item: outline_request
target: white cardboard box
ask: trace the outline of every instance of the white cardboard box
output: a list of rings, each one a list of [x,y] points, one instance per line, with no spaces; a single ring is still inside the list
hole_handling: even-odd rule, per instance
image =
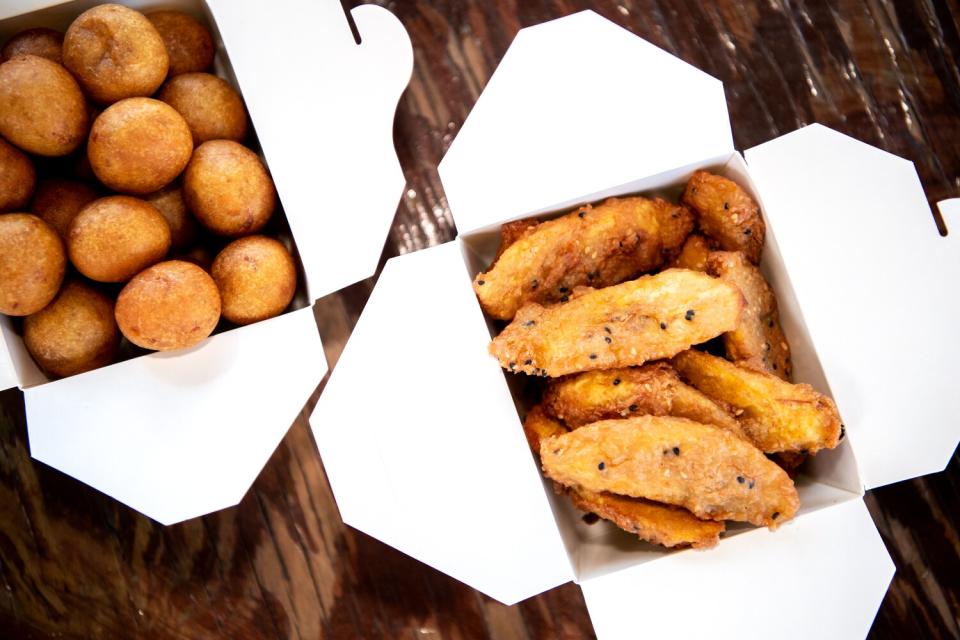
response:
[[[939,236],[912,163],[815,124],[739,154],[734,149],[721,83],[595,14],[584,12],[523,30],[515,38],[439,168],[460,235],[456,241],[389,261],[315,409],[312,426],[343,521],[509,605],[573,579],[579,583],[600,638],[721,637],[851,638],[865,636],[895,570],[861,497],[866,489],[943,469],[956,446],[960,430],[956,378],[950,372],[960,353],[954,325],[960,305],[954,284],[960,276],[960,234]],[[641,542],[604,522],[587,526],[566,499],[555,496],[526,445],[509,377],[486,352],[492,331],[471,289],[471,277],[490,263],[504,221],[557,212],[616,194],[653,193],[677,197],[690,174],[702,167],[740,181],[760,202],[769,229],[762,268],[775,289],[795,362],[795,377],[834,397],[849,434],[837,449],[818,454],[797,482],[803,509],[776,532],[732,526],[716,550],[669,552]]]
[[[175,0],[171,1],[125,0],[124,4],[142,10],[176,8],[201,17],[210,25],[217,44],[217,72],[241,91],[282,204],[274,216],[285,216],[302,265],[300,294],[292,310],[276,318],[217,334],[191,349],[143,356],[52,383],[36,367],[8,318],[0,320],[0,390],[17,385],[24,390],[31,455],[167,525],[236,504],[241,499],[326,371],[326,361],[311,307],[313,300],[373,274],[405,182],[391,139],[394,110],[412,72],[412,47],[398,19],[378,6],[362,6],[351,12],[363,43],[357,45],[339,0]],[[6,0],[0,7],[0,41],[23,29],[42,25],[64,30],[81,11],[100,3],[90,0]]]

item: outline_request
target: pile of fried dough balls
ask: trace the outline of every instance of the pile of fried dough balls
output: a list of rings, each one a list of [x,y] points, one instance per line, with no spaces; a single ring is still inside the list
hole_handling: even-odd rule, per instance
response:
[[[291,252],[278,240],[258,234],[272,217],[276,201],[275,187],[258,155],[245,146],[248,116],[241,98],[228,83],[210,73],[216,50],[209,30],[194,18],[175,10],[143,14],[115,3],[85,10],[64,33],[40,27],[13,35],[0,50],[0,240],[0,313],[23,318],[23,340],[37,364],[52,378],[69,376],[108,364],[118,357],[122,335],[132,344],[151,351],[188,348],[209,336],[223,319],[238,326],[280,315],[293,300],[297,276]]]

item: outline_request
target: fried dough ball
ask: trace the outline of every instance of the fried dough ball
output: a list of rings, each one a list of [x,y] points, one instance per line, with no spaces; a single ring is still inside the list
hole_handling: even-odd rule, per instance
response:
[[[179,175],[190,160],[193,145],[189,127],[182,117],[170,106],[160,101],[148,98],[130,98],[116,103],[105,110],[94,122],[88,144],[88,157],[97,178],[107,186],[117,191],[141,195],[153,192],[167,185]]]
[[[71,74],[59,64],[38,56],[27,55],[17,57],[0,65],[0,133],[10,142],[25,151],[43,156],[62,156],[71,153],[83,142],[89,127],[87,104],[79,86]]]
[[[296,289],[296,267],[290,254],[279,241],[263,236],[250,236],[235,241],[226,246],[213,262],[211,273],[220,291],[223,316],[232,322],[243,325],[273,317],[283,312],[292,300]]]
[[[187,208],[183,195],[181,186],[177,183],[173,183],[160,190],[144,197],[144,200],[156,207],[166,220],[170,228],[171,234],[171,245],[173,249],[182,249],[192,243],[197,233],[197,224]]]
[[[166,78],[169,62],[167,51],[160,34],[147,18],[139,12],[117,4],[104,4],[89,9],[76,18],[66,31],[63,44],[63,63],[76,77],[88,95],[99,104],[109,104],[125,98],[152,95]]]
[[[66,258],[62,242],[56,232],[38,217],[23,213],[0,214],[0,313],[12,316],[25,316],[39,311],[53,299],[61,285],[66,267]]]
[[[163,259],[169,250],[171,241],[170,227],[155,207],[142,200],[126,196],[109,196],[95,201],[83,208],[75,217],[68,232],[67,242],[70,259],[74,265],[83,275],[100,282],[124,282],[145,268]]]
[[[23,326],[24,341],[29,352],[40,367],[51,377],[65,377],[92,370],[112,362],[119,344],[119,334],[114,317],[114,303],[110,298],[82,282],[75,281],[66,283],[52,302],[40,311],[27,317]]]
[[[221,306],[220,296],[214,281],[203,269],[189,262],[172,260],[154,265],[135,276],[123,289],[118,298],[115,311],[116,319],[121,331],[128,340],[144,348],[163,351],[189,347],[203,340],[211,334],[219,321]]]
[[[33,55],[45,58],[59,64],[62,64],[62,53],[63,33],[49,28],[32,28],[16,34],[7,41],[0,52],[0,61],[5,61],[19,55]]]
[[[33,192],[36,181],[36,174],[33,165],[28,157],[11,144],[0,138],[0,211],[22,209],[26,207]]]
[[[225,81],[209,73],[189,73],[173,77],[158,94],[159,99],[176,109],[189,125],[195,146],[209,140],[224,139],[240,142],[245,138],[247,131],[247,116],[243,102],[238,93]]]
[[[212,66],[215,50],[211,34],[203,24],[187,14],[172,10],[149,12],[146,17],[158,31],[165,45],[169,58],[169,76],[172,77],[180,74],[207,70]]]
[[[265,226],[273,212],[275,204],[275,191],[273,182],[257,155],[238,143],[225,140],[215,140],[203,143],[196,150],[184,174],[183,185],[185,198],[190,209],[201,223],[213,232],[227,236],[238,236],[257,232]]]
[[[84,207],[97,199],[97,192],[89,186],[77,181],[60,179],[50,179],[39,182],[33,201],[31,211],[50,225],[65,240],[71,223],[79,211]]]

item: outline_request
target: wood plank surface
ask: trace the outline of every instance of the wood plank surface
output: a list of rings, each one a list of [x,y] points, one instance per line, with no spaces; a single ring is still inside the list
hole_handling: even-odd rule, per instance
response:
[[[578,587],[569,584],[508,608],[342,524],[305,418],[322,384],[238,507],[166,528],[29,458],[21,392],[0,392],[0,638],[353,638],[532,639],[592,637],[593,631]],[[382,3],[401,17],[414,43],[416,64],[411,84],[399,103],[394,136],[409,184],[384,248],[384,259],[451,240],[456,232],[435,168],[518,29],[589,7],[724,81],[737,148],[745,149],[815,120],[914,161],[931,202],[960,195],[960,5],[957,0],[512,0],[399,0]],[[960,462],[956,453],[946,472],[871,492],[866,499],[898,570],[870,634],[875,638],[958,638],[960,605]],[[320,301],[315,312],[333,367],[375,282],[375,277]]]

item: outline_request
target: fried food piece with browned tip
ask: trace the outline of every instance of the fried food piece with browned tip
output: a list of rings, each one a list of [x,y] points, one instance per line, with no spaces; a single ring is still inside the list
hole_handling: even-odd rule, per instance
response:
[[[704,236],[697,234],[691,234],[686,240],[677,256],[670,264],[671,267],[688,269],[698,271],[705,271],[708,258],[712,252],[711,243]]]
[[[691,350],[678,355],[673,361],[675,368],[686,381],[707,395],[727,403],[740,413],[738,418],[746,434],[757,447],[767,453],[790,451],[814,453],[822,449],[832,449],[840,442],[841,422],[836,406],[830,398],[815,391],[810,385],[785,382],[772,374],[743,367],[711,355]]]
[[[507,244],[489,270],[476,276],[473,285],[481,305],[487,314],[496,319],[510,320],[523,305],[533,302],[542,304],[567,300],[574,287],[584,285],[603,287],[619,283],[661,266],[667,257],[678,250],[693,227],[693,214],[685,207],[657,199],[631,197],[610,199],[598,205],[585,205],[559,218],[538,224],[522,221],[504,226],[502,246]]]
[[[670,365],[664,362],[655,362],[638,367],[586,372],[550,381],[543,395],[543,406],[547,412],[574,428],[600,420],[638,415],[649,415],[683,417],[706,424],[712,424],[745,438],[740,425],[727,409],[711,398],[682,382]]]
[[[750,263],[742,252],[712,252],[707,261],[706,270],[709,274],[736,285],[745,297],[746,305],[740,326],[722,336],[727,357],[734,362],[742,362],[749,367],[766,371],[786,381],[790,381],[792,370],[789,345],[780,323],[777,300],[767,281],[756,266]]]
[[[700,229],[708,237],[718,242],[721,248],[728,251],[742,251],[753,264],[759,264],[765,237],[765,225],[757,204],[738,184],[726,178],[703,171],[697,171],[690,179],[680,201],[693,209]]]
[[[558,492],[568,494],[577,508],[597,515],[612,522],[625,531],[636,534],[640,539],[668,547],[673,547],[690,545],[695,548],[709,548],[716,545],[725,527],[722,522],[700,520],[687,510],[638,498],[633,498],[607,493],[596,493],[583,490],[568,490],[560,485],[556,485]],[[567,433],[566,427],[560,422],[550,418],[538,404],[529,412],[524,423],[524,431],[531,449],[539,455],[541,442],[547,438]]]
[[[592,492],[608,492],[683,506],[701,519],[744,521],[773,529],[794,516],[799,506],[799,498],[793,483],[783,470],[748,442],[722,429],[681,418],[650,416],[602,421],[544,440],[541,444],[541,459],[546,476],[564,485]]]
[[[490,343],[489,351],[509,371],[544,376],[558,376],[584,371],[639,365],[651,360],[668,358],[690,347],[732,330],[739,324],[745,300],[737,287],[702,273],[687,270],[672,269],[600,290],[581,288],[567,303],[545,307],[538,304],[529,304],[521,309],[511,324]]]

